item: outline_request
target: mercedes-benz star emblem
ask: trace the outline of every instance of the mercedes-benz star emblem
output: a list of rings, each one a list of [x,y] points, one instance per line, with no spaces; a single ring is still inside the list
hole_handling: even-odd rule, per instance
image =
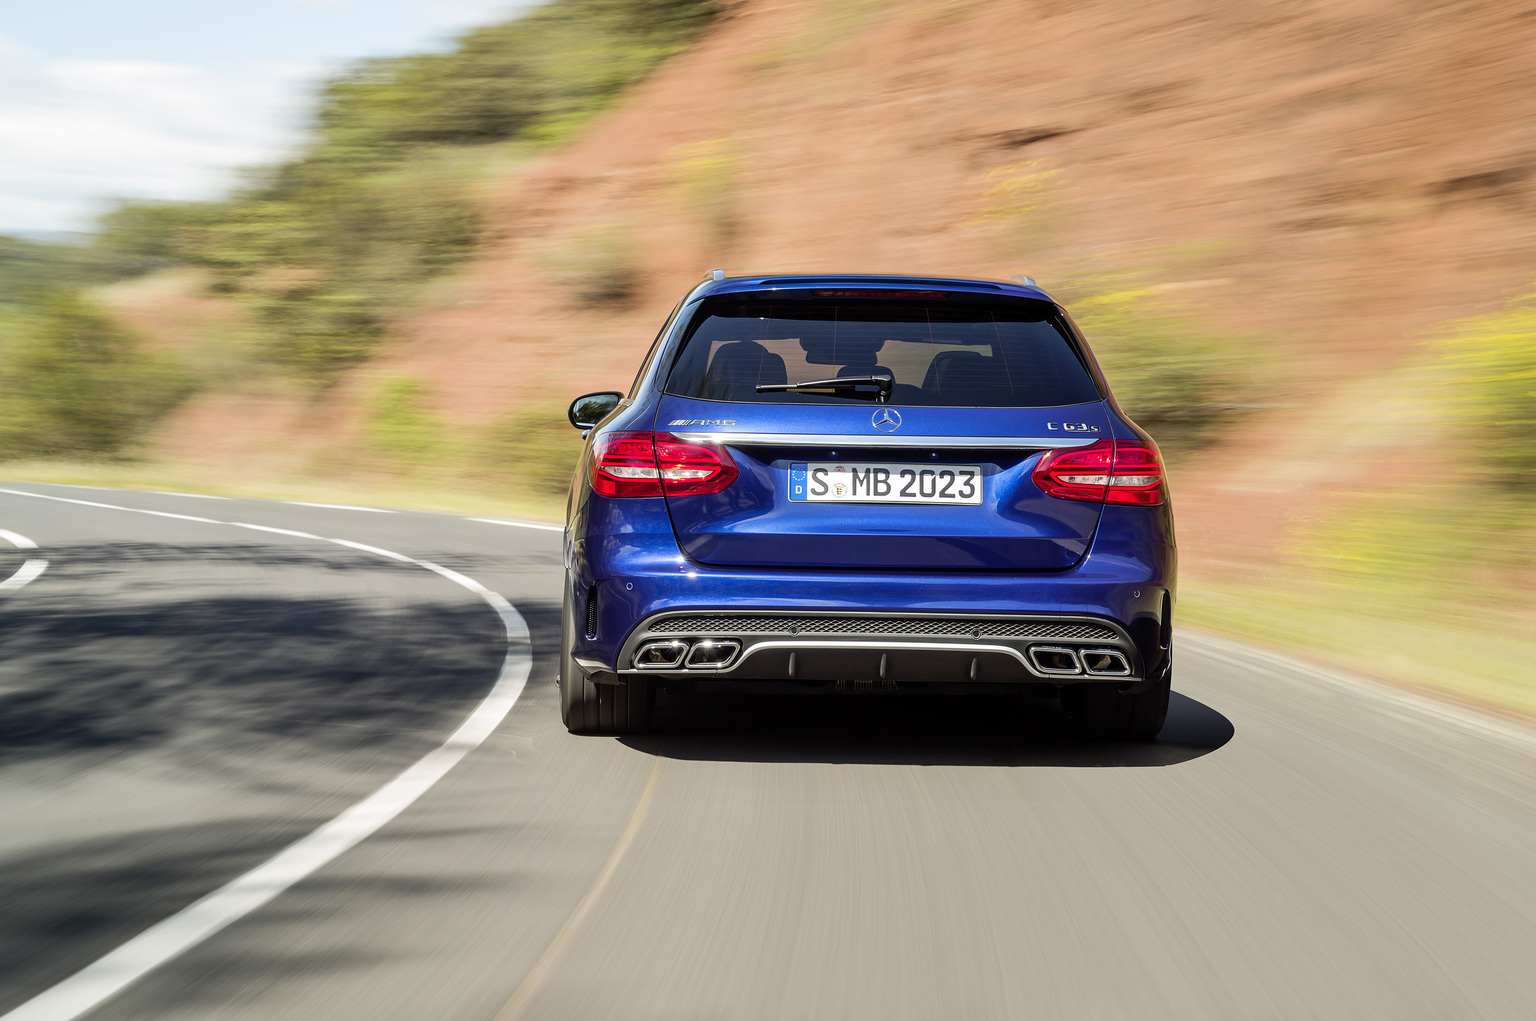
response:
[[[872,424],[874,428],[883,432],[893,432],[900,428],[902,420],[900,414],[891,408],[883,408],[872,415]]]

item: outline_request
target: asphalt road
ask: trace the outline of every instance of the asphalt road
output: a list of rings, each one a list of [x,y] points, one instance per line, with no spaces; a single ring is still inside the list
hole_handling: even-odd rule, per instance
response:
[[[1084,745],[1066,738],[1054,703],[867,695],[662,700],[657,733],[626,739],[569,737],[560,724],[553,681],[560,571],[557,533],[459,518],[9,483],[6,489],[339,537],[435,562],[506,596],[528,624],[535,658],[526,689],[499,727],[430,789],[361,843],[83,1015],[94,1019],[953,1019],[1360,1019],[1531,1018],[1536,1008],[1536,739],[1516,727],[1401,697],[1231,643],[1181,632],[1171,723],[1152,745]],[[0,586],[31,558],[48,567],[0,598],[0,1017],[312,832],[437,748],[493,688],[508,648],[501,619],[476,593],[420,566],[308,538],[0,493],[0,528],[36,542],[37,551],[0,543]]]

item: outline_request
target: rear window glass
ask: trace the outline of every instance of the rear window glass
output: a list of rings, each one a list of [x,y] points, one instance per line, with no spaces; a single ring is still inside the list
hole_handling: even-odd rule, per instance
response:
[[[1044,407],[1095,402],[1101,397],[1055,308],[1042,302],[974,305],[869,302],[740,301],[722,298],[706,300],[693,316],[664,388],[671,395],[722,401],[765,403],[869,403],[870,396],[755,391],[757,385],[793,383],[837,377],[888,374],[894,378],[891,405],[966,407]]]

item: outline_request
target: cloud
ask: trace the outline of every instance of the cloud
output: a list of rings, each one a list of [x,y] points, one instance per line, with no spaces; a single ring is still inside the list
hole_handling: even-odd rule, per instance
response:
[[[188,199],[215,197],[232,182],[234,169],[272,160],[297,141],[302,91],[295,76],[312,69],[289,68],[222,74],[184,65],[138,61],[41,61],[16,45],[0,40],[0,231],[82,230],[109,197]]]

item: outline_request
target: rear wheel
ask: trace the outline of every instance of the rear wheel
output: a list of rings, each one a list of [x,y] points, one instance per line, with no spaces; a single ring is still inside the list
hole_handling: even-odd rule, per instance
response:
[[[1070,685],[1063,688],[1061,694],[1062,706],[1076,733],[1085,738],[1101,740],[1149,740],[1157,736],[1165,723],[1171,692],[1171,671],[1165,670],[1142,691],[1133,694],[1121,692],[1113,684],[1089,683]]]
[[[622,684],[596,684],[578,665],[570,653],[575,641],[575,626],[570,588],[567,584],[562,613],[559,684],[562,719],[570,732],[576,734],[623,734],[643,732],[649,727],[655,694],[654,678],[630,677]]]

